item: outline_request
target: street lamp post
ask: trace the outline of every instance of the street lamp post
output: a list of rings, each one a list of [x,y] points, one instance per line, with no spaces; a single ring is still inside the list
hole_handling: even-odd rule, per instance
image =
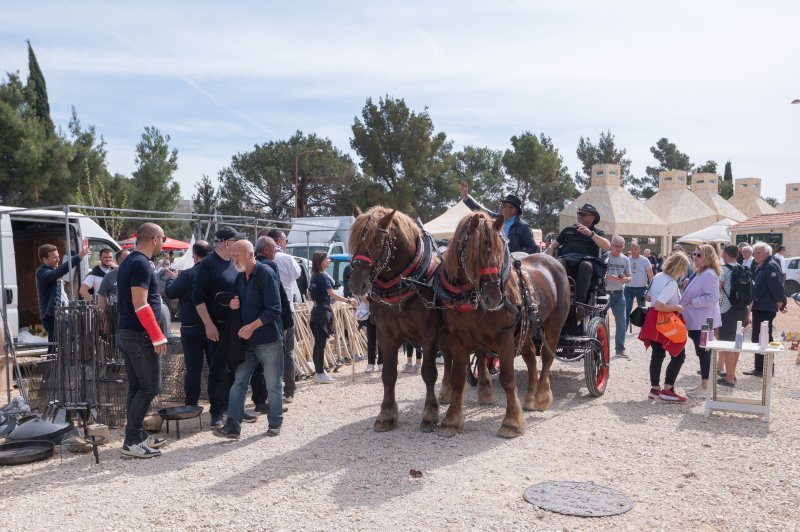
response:
[[[299,171],[299,158],[305,154],[316,153],[321,153],[324,151],[319,148],[304,151],[295,156],[294,160],[295,166],[295,185],[294,190],[295,196],[294,213],[294,217],[297,218],[299,213],[299,205],[298,201],[299,197],[298,179]]]

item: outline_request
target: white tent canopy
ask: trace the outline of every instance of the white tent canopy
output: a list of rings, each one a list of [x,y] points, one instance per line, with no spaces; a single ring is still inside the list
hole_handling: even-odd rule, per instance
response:
[[[738,222],[730,219],[724,219],[700,230],[684,236],[678,239],[677,242],[683,244],[724,243],[726,244],[732,242],[730,228]]]
[[[431,234],[436,239],[447,239],[451,238],[459,222],[466,216],[475,212],[466,205],[463,201],[459,201],[457,204],[438,217],[424,224],[425,230]]]

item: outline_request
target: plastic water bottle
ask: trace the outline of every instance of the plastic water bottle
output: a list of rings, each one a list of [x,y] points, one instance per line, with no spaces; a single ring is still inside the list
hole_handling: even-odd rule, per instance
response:
[[[768,322],[765,321],[761,323],[759,337],[759,349],[767,349],[769,344],[768,327]]]
[[[703,325],[701,329],[699,345],[701,346],[699,347],[705,348],[707,344],[708,338],[708,327],[707,325]]]
[[[735,346],[734,344],[735,349],[741,349],[743,345],[743,327],[741,321],[737,321],[735,340]]]
[[[713,318],[709,318],[708,317],[706,326],[708,331],[708,335],[707,336],[708,340],[707,341],[711,342],[715,341],[714,329]]]

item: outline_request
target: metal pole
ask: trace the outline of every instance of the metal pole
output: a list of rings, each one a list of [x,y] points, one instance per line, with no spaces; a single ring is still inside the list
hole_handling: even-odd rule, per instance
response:
[[[6,302],[6,289],[4,273],[4,262],[3,245],[4,235],[2,229],[2,225],[3,213],[0,213],[0,285],[2,288],[2,308],[3,314],[2,318],[7,325],[7,315],[8,317]],[[7,399],[7,403],[11,403],[11,382],[9,360],[10,346],[12,339],[7,337],[7,332],[10,332],[10,327],[4,327],[3,335],[5,339],[3,343],[5,361],[6,377]]]
[[[308,261],[311,261],[310,250],[310,232],[306,231],[307,248],[306,253],[306,257]]]
[[[70,290],[71,301],[75,301],[74,285],[75,283],[73,269],[71,261],[72,256],[71,255],[70,229],[69,220],[69,205],[64,205],[66,237],[66,259],[68,260],[69,268]]]
[[[301,154],[295,155],[295,193],[294,216],[296,219],[299,215],[298,202],[299,189],[298,188],[298,164],[299,158]]]

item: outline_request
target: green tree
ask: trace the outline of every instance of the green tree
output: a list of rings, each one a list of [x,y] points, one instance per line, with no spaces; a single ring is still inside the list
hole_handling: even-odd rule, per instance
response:
[[[403,99],[396,99],[387,95],[376,103],[368,97],[360,118],[356,117],[352,127],[353,135],[350,144],[361,159],[360,167],[365,177],[383,188],[383,204],[426,219],[443,210],[458,195],[458,182],[452,171],[452,142],[448,141],[445,132],[435,133],[433,124],[426,107],[420,114],[410,110]],[[372,193],[377,192],[377,188],[371,187]]]
[[[211,178],[207,175],[203,174],[201,181],[195,184],[195,192],[192,197],[193,204],[195,212],[201,214],[213,214],[217,204],[218,198],[218,193]]]
[[[503,197],[503,189],[505,181],[505,177],[502,160],[503,152],[485,147],[466,146],[454,154],[452,171],[459,182],[463,180],[467,182],[470,193],[476,200],[487,206],[495,207]]]
[[[615,144],[615,137],[610,131],[600,132],[597,145],[593,144],[590,138],[580,138],[576,153],[582,164],[583,173],[576,171],[575,184],[584,190],[590,187],[591,181],[591,166],[597,164],[618,164],[621,168],[620,176],[622,186],[627,186],[630,180],[630,172],[631,160],[625,157],[626,149],[617,150]]]
[[[45,79],[31,45],[30,41],[26,41],[28,46],[28,53],[29,75],[27,82],[26,92],[31,107],[34,111],[36,116],[46,128],[48,135],[53,134],[55,130],[51,119],[49,102]]]
[[[731,198],[733,194],[733,178],[731,165],[731,161],[729,160],[725,163],[723,179],[720,184],[719,190],[719,194],[726,200]]]
[[[306,136],[299,130],[289,140],[271,141],[254,147],[253,151],[235,155],[230,166],[220,171],[220,212],[227,214],[265,216],[275,219],[287,219],[293,215],[295,203],[295,159],[297,156],[298,180],[297,194],[299,216],[348,214],[352,209],[349,198],[351,189],[357,181],[356,169],[350,157],[335,148],[330,140],[320,138],[313,134]]]
[[[692,174],[693,167],[688,155],[680,152],[675,144],[670,142],[667,138],[661,138],[650,150],[653,156],[659,164],[658,166],[648,166],[646,169],[646,176],[638,178],[632,178],[630,181],[630,190],[633,195],[641,199],[647,199],[653,196],[658,190],[658,176],[660,171],[667,170],[682,170]]]
[[[174,175],[178,168],[177,160],[178,154],[177,149],[170,149],[168,144],[171,139],[169,135],[163,135],[156,127],[150,126],[146,128],[136,148],[135,162],[138,168],[132,174],[132,191],[130,204],[133,209],[169,212],[174,211],[180,196],[180,185],[174,181]]]
[[[509,177],[508,184],[510,191],[523,199],[526,219],[535,227],[539,227],[545,232],[558,230],[558,215],[568,201],[576,197],[578,193],[572,178],[563,164],[563,160],[549,138],[542,134],[538,137],[530,132],[525,132],[518,136],[514,136],[510,139],[512,147],[504,153],[502,160]]]
[[[775,208],[777,208],[779,204],[779,202],[776,198],[772,197],[765,197],[764,200],[767,203],[771,206]]]

